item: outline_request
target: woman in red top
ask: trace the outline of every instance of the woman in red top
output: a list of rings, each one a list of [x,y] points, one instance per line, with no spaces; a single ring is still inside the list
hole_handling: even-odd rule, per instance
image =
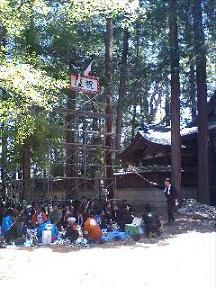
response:
[[[33,215],[31,221],[32,224],[41,224],[47,220],[47,219],[46,215],[39,206],[38,208],[37,206],[36,211]]]

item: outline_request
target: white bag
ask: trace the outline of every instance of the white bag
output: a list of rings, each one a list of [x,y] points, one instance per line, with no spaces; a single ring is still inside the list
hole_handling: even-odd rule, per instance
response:
[[[42,244],[45,245],[51,245],[52,240],[51,237],[52,239],[51,234],[51,230],[43,230],[42,233]]]
[[[132,222],[133,226],[134,225],[140,226],[142,223],[142,218],[134,217],[133,221]]]

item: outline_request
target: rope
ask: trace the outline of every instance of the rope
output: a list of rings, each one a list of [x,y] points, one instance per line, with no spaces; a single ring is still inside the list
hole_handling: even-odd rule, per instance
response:
[[[136,174],[144,180],[149,184],[154,187],[155,187],[154,183],[150,181],[139,173],[138,171],[137,173],[136,167],[132,166],[130,166],[130,170]]]

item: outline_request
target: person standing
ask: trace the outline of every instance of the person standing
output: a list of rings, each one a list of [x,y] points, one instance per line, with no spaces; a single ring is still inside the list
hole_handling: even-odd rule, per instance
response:
[[[176,198],[176,191],[174,187],[171,183],[171,179],[170,178],[166,178],[164,182],[165,186],[164,191],[167,201],[167,206],[168,218],[168,222],[170,223],[174,222],[175,218],[174,217],[174,210]]]
[[[167,201],[167,209],[168,219],[168,223],[171,223],[175,221],[174,212],[174,207],[175,209],[177,195],[176,191],[174,187],[171,183],[171,179],[170,178],[166,178],[164,181],[164,186],[161,186],[156,183],[152,182],[149,183],[156,187],[164,191]]]

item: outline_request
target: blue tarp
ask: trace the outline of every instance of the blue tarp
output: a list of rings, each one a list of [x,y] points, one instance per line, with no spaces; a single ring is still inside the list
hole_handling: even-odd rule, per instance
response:
[[[101,240],[103,241],[107,241],[115,239],[116,240],[127,240],[125,239],[129,238],[129,234],[128,233],[115,230],[116,231],[107,232],[103,233],[102,238]]]

